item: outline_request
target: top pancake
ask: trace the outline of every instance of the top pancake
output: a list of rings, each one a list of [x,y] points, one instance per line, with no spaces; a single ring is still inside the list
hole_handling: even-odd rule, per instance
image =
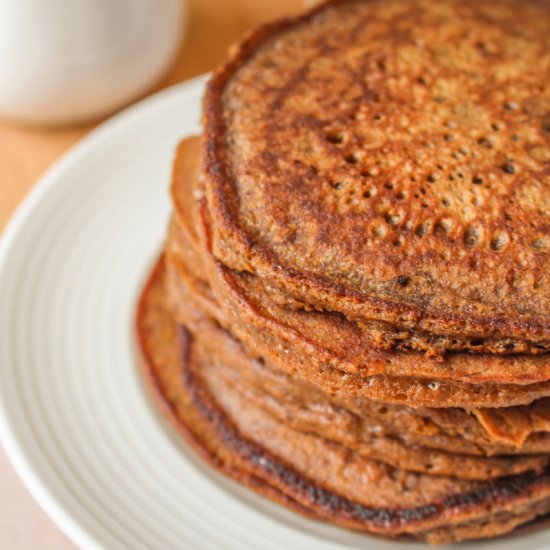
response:
[[[207,196],[213,221],[214,254],[232,269],[252,271],[313,307],[341,312],[352,319],[387,323],[387,339],[433,342],[448,349],[534,353],[550,350],[550,93],[547,82],[550,69],[550,4],[542,0],[528,3],[517,0],[479,2],[450,0],[444,2],[390,0],[331,2],[301,17],[266,26],[252,34],[210,82],[205,100],[205,163]]]

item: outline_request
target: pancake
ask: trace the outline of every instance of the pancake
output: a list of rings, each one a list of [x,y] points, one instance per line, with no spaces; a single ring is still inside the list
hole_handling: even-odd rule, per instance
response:
[[[304,358],[315,368],[322,365],[329,366],[346,373],[367,376],[382,374],[389,376],[424,378],[441,380],[446,379],[474,384],[491,383],[524,385],[547,381],[550,377],[550,354],[532,356],[524,354],[499,355],[464,353],[449,353],[444,356],[427,356],[421,352],[380,350],[368,330],[360,324],[350,321],[340,314],[333,312],[293,308],[280,304],[270,288],[265,286],[257,277],[242,272],[238,273],[219,263],[219,269],[211,268],[207,276],[226,295],[232,294],[238,316],[247,322],[242,330],[250,329],[251,338],[255,339],[257,330],[273,332],[273,338],[286,341],[291,350],[291,357]],[[169,239],[180,250],[189,247],[189,242],[178,227],[179,220],[187,219],[184,212],[178,212],[178,218],[172,226]],[[215,259],[204,256],[209,251],[203,251],[203,263],[216,264]],[[181,188],[180,192],[189,195],[189,188]],[[205,219],[206,231],[211,227]],[[288,361],[288,353],[281,360]],[[276,346],[271,352],[278,352]]]
[[[198,140],[190,138],[180,145],[174,166],[172,194],[176,215],[169,232],[168,246],[170,252],[180,256],[179,271],[188,286],[198,286],[191,278],[199,279],[211,286],[214,294],[226,311],[217,311],[218,321],[226,326],[254,352],[292,372],[300,372],[301,376],[315,376],[325,389],[336,388],[340,392],[420,406],[495,406],[525,404],[549,393],[549,383],[537,384],[533,382],[549,379],[550,356],[534,356],[520,355],[496,356],[461,353],[448,354],[444,357],[427,357],[421,353],[382,352],[368,348],[369,339],[359,327],[345,318],[326,312],[299,311],[282,307],[270,300],[271,294],[256,278],[230,270],[215,260],[199,242],[200,220],[196,211],[202,195]],[[516,385],[498,383],[503,379]],[[522,384],[529,384],[528,388],[515,387]],[[175,282],[176,300],[178,286]]]
[[[298,389],[304,385],[310,386],[308,392],[329,400],[332,405],[346,409],[361,417],[370,417],[375,424],[368,429],[380,430],[390,437],[397,437],[410,446],[419,445],[429,448],[472,455],[485,456],[525,453],[550,453],[550,434],[530,434],[519,441],[514,440],[511,434],[507,440],[500,437],[494,437],[493,430],[484,422],[480,422],[465,409],[453,408],[416,408],[400,405],[394,405],[365,398],[338,394],[332,395],[322,390],[322,385],[293,373],[289,377]],[[187,325],[209,318],[220,326],[231,327],[231,322],[225,318],[213,297],[207,295],[208,289],[197,290],[192,284],[183,283],[179,271],[174,274],[169,255],[166,255],[167,300],[175,318],[180,322]],[[262,373],[266,378],[266,384],[270,384],[269,375],[277,370],[260,357],[256,360],[267,366]],[[488,411],[498,411],[497,415],[506,416],[506,411],[511,415],[520,408],[509,407],[505,409],[488,409]],[[189,316],[190,310],[195,312],[192,322]],[[218,342],[210,352],[214,355],[216,345],[223,347]],[[258,357],[246,349],[250,357]],[[286,391],[291,393],[293,389],[289,386]],[[476,414],[481,409],[472,409]],[[507,429],[512,435],[515,430]],[[176,296],[172,295],[177,287]],[[287,372],[284,368],[281,372]]]
[[[186,313],[184,324],[195,341],[208,355],[215,364],[212,370],[212,375],[235,387],[233,391],[240,393],[241,399],[252,401],[270,414],[297,431],[315,434],[344,446],[362,456],[374,459],[407,471],[467,479],[488,479],[531,470],[540,470],[548,463],[549,455],[523,456],[496,456],[492,458],[449,452],[445,450],[408,444],[396,434],[386,434],[379,422],[379,415],[370,415],[368,408],[349,402],[332,400],[313,386],[274,369],[262,361],[250,358],[241,345],[217,324],[195,309],[190,299],[185,307]]]
[[[302,302],[314,310],[338,312],[350,320],[373,326],[381,347],[396,346],[437,353],[450,349],[487,353],[546,354],[550,349],[550,241],[549,130],[550,96],[548,91],[550,6],[547,1],[493,0],[448,0],[443,3],[424,0],[348,1],[330,2],[300,17],[261,27],[247,38],[209,82],[204,104],[204,155],[206,197],[212,221],[212,247],[215,257],[231,270],[253,273],[293,302]]]
[[[512,407],[500,409],[475,409],[474,413],[480,423],[491,437],[495,440],[505,443],[512,443],[520,448],[531,434],[539,434],[545,432],[550,432],[550,400],[547,398],[536,401],[527,407]]]
[[[396,404],[405,404],[417,407],[502,407],[516,405],[527,405],[536,399],[550,395],[550,381],[523,385],[485,383],[481,384],[470,384],[444,379],[417,378],[388,376],[384,374],[372,375],[354,374],[324,365],[312,366],[306,358],[293,356],[291,352],[293,341],[289,339],[281,339],[277,334],[266,329],[270,319],[263,316],[243,301],[231,301],[240,297],[235,288],[231,286],[232,278],[224,279],[224,268],[218,265],[219,273],[213,281],[217,285],[212,292],[216,297],[223,296],[223,311],[213,304],[221,322],[239,339],[245,343],[252,354],[262,356],[294,375],[306,378],[326,391],[335,395],[364,397]],[[173,301],[178,303],[185,292],[185,286],[191,284],[184,267],[180,262],[178,265],[171,256],[172,267],[176,263],[175,273],[173,277]],[[264,323],[264,327],[256,330],[258,322]]]
[[[137,314],[137,333],[149,379],[168,416],[189,442],[215,467],[260,493],[304,514],[350,528],[367,531],[387,537],[412,537],[437,543],[504,534],[547,513],[550,508],[550,474],[546,471],[502,478],[492,481],[472,481],[410,473],[361,456],[321,437],[293,430],[246,399],[220,376],[217,363],[199,347],[186,329],[176,326],[165,304],[163,263],[158,263],[142,295]]]

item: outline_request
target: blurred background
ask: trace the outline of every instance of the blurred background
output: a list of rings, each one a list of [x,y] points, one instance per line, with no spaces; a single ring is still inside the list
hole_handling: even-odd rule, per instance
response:
[[[114,112],[152,93],[213,69],[226,58],[229,46],[239,40],[249,29],[267,20],[301,11],[309,2],[305,0],[0,0],[0,234],[8,219],[27,192],[42,174],[71,146]],[[0,450],[0,550],[61,550],[75,548],[45,515],[27,492]]]
[[[309,2],[302,0],[0,0],[0,230],[31,185],[62,153],[115,110],[149,94],[210,70],[225,59],[229,47],[253,27],[268,20],[300,11]],[[123,57],[114,51],[124,39],[121,29],[126,21],[131,27],[127,30],[142,38],[135,46],[128,40],[133,49]],[[68,102],[78,96],[78,86],[89,89],[98,86],[93,97],[83,97],[78,105],[71,105],[74,115],[72,120]],[[147,21],[139,21],[137,6],[149,21],[152,17],[145,8],[157,10],[159,15],[156,28],[146,28]],[[173,55],[169,52],[172,42],[167,35],[176,33],[179,26],[181,40],[174,38],[175,45]],[[169,20],[177,13],[172,2],[181,3],[179,24]],[[95,112],[92,104],[87,115],[85,102],[101,101]],[[111,28],[102,28],[100,16],[111,22]],[[76,10],[74,6],[88,4],[94,9]],[[69,112],[58,113],[55,109],[59,103]],[[115,78],[126,69],[128,73],[125,80]],[[63,86],[66,98],[56,90],[55,85]],[[46,61],[37,58],[44,57],[48,45],[50,56]],[[111,97],[116,107],[110,109]],[[113,50],[113,59],[106,59]],[[76,44],[83,51],[75,51]],[[73,81],[65,82],[72,75]]]

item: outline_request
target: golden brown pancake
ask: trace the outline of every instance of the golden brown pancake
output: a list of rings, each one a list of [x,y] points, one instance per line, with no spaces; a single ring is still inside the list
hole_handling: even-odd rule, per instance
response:
[[[373,460],[362,457],[318,436],[293,430],[246,399],[219,372],[220,364],[205,353],[185,329],[177,327],[165,305],[162,263],[158,263],[145,289],[138,307],[137,330],[149,378],[169,417],[193,446],[217,468],[261,493],[303,513],[347,527],[390,537],[410,536],[436,543],[500,535],[532,521],[550,511],[550,481],[547,472],[524,474],[488,482],[458,480],[440,476],[414,475]]]
[[[172,192],[176,215],[169,232],[168,247],[180,260],[180,273],[183,279],[187,271],[187,285],[197,286],[196,278],[210,286],[224,311],[217,311],[218,321],[226,326],[254,352],[292,372],[300,372],[302,376],[314,376],[325,389],[336,388],[340,392],[382,399],[387,401],[429,406],[497,406],[529,403],[535,398],[549,394],[549,382],[535,383],[549,379],[550,355],[531,356],[514,354],[506,356],[484,354],[450,353],[443,357],[428,357],[418,352],[385,352],[369,349],[370,341],[364,330],[340,315],[285,308],[272,300],[269,291],[256,277],[233,271],[216,261],[199,241],[200,225],[197,212],[197,202],[202,196],[200,163],[198,159],[199,145],[196,139],[182,141],[175,161]],[[530,384],[525,389],[517,386]],[[175,291],[179,288],[176,280]]]
[[[380,342],[433,351],[456,349],[496,353],[547,353],[550,348],[550,142],[549,41],[550,7],[548,1],[496,0],[413,0],[345,1],[329,2],[303,16],[262,27],[248,37],[210,81],[204,103],[206,193],[212,221],[213,254],[230,269],[249,272],[312,308],[340,312],[349,319],[379,326]]]

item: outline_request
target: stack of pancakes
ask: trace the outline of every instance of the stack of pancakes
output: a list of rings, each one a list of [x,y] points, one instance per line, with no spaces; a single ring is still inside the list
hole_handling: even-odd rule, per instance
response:
[[[412,537],[434,543],[495,536],[539,524],[550,509],[550,53],[549,49],[550,5],[547,1],[493,0],[345,0],[329,2],[302,16],[265,26],[252,33],[210,80],[204,100],[204,136],[183,140],[176,157],[172,185],[173,213],[163,256],[144,290],[138,310],[138,331],[150,378],[170,417],[203,456],[219,469],[256,490],[304,514],[350,528],[390,537]]]

